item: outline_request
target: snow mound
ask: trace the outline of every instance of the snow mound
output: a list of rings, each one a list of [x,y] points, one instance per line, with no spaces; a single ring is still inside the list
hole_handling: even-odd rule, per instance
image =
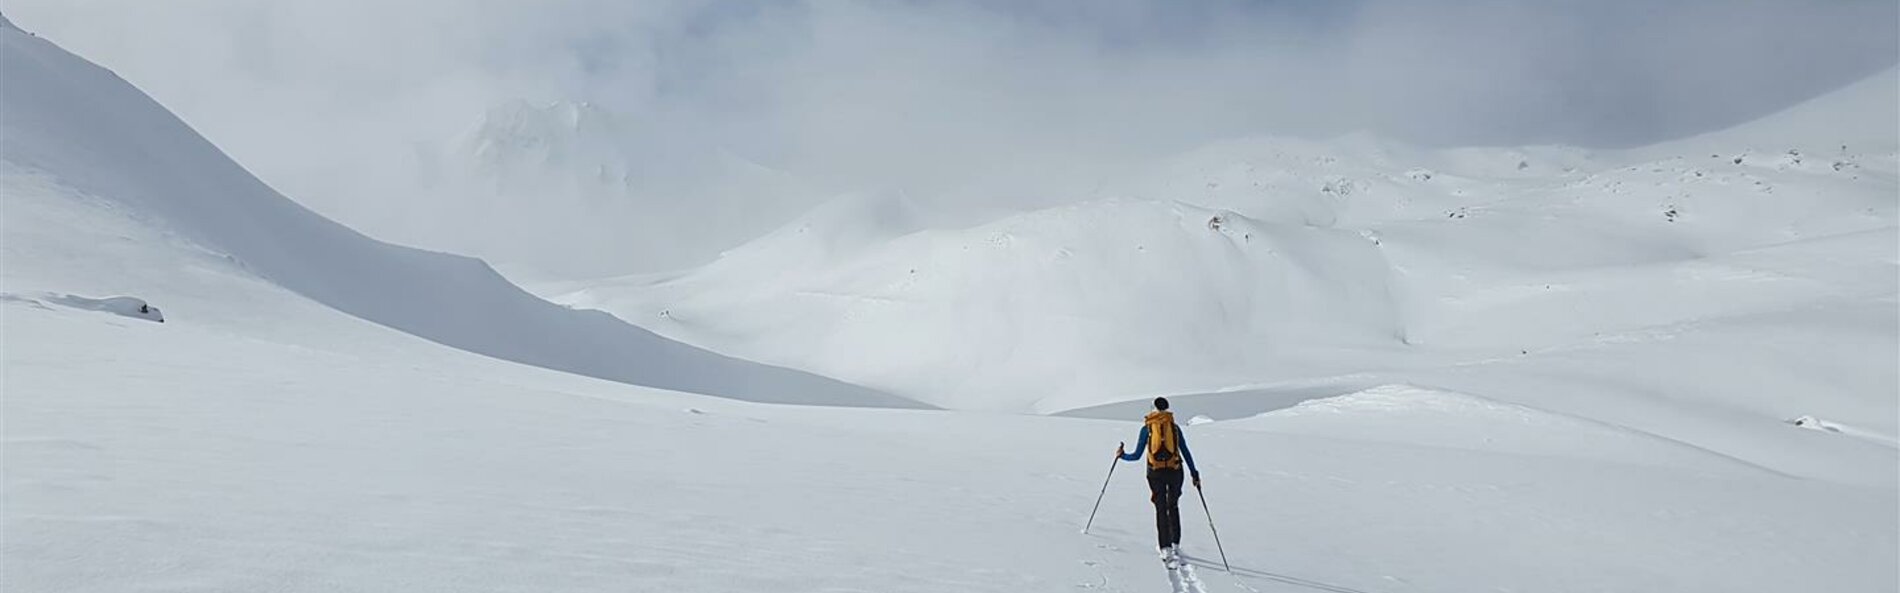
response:
[[[1846,435],[1860,438],[1883,444],[1892,447],[1900,447],[1900,438],[1875,431],[1823,419],[1808,415],[1804,415],[1787,421],[1792,425],[1797,427],[1821,432]]]
[[[230,256],[254,274],[337,310],[450,346],[498,358],[617,381],[758,401],[848,405],[915,405],[883,393],[800,372],[736,360],[670,341],[595,311],[575,311],[547,303],[511,285],[481,261],[381,243],[306,210],[257,180],[158,104],[110,72],[10,26],[1,31],[6,85],[0,85],[0,150],[9,180],[47,179],[56,190],[22,199],[101,199],[194,242]]]
[[[1805,415],[1791,420],[1788,422],[1797,427],[1806,428],[1812,430],[1837,433],[1842,432],[1841,427],[1837,424],[1829,422],[1810,416]]]
[[[1238,382],[1234,371],[1285,349],[1349,342],[1397,343],[1401,338],[1387,280],[1392,273],[1376,245],[1356,233],[1255,220],[1230,212],[1177,203],[1111,200],[1031,212],[963,230],[927,230],[890,238],[885,208],[852,208],[843,221],[828,212],[781,230],[705,268],[658,284],[606,283],[560,299],[612,311],[627,319],[649,320],[656,331],[757,360],[803,368],[939,405],[973,409],[1047,412],[1099,402],[1105,393],[1134,396],[1173,388],[1187,375],[1209,388]]]
[[[162,312],[142,299],[126,296],[119,296],[97,299],[67,294],[48,295],[45,301],[77,309],[104,312],[122,316],[162,323],[165,321]]]
[[[862,193],[836,197],[771,233],[725,253],[708,267],[715,273],[723,269],[745,272],[763,269],[779,271],[783,275],[804,273],[923,228],[919,206],[903,195],[891,193]]]
[[[1582,458],[1626,462],[1632,460],[1697,467],[1710,465],[1740,467],[1745,465],[1717,454],[1625,427],[1466,393],[1391,383],[1343,395],[1307,400],[1291,407],[1243,419],[1217,422],[1218,427],[1525,455]]]

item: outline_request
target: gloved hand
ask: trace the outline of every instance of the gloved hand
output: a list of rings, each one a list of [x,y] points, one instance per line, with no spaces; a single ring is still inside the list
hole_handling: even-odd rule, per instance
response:
[[[1201,487],[1201,479],[1197,472],[1192,477],[1192,483],[1195,488],[1200,489]]]
[[[1118,444],[1116,455],[1118,457],[1124,456],[1126,454],[1125,449],[1125,442]]]

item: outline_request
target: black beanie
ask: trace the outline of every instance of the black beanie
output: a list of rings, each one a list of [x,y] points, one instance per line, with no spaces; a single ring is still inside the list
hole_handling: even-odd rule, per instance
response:
[[[1169,404],[1165,397],[1157,397],[1154,401],[1154,407],[1158,410],[1168,410]]]

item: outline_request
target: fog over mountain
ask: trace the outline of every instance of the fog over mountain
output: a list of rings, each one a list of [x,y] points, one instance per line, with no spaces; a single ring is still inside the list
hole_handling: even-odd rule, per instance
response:
[[[1359,131],[1426,146],[1560,144],[1600,147],[1632,146],[1727,127],[1831,90],[1893,64],[1900,53],[1892,2],[1486,2],[1434,4],[1387,0],[1318,3],[1232,0],[1192,4],[1138,0],[1088,3],[979,1],[906,3],[709,0],[466,3],[461,1],[272,3],[232,0],[156,3],[135,0],[9,0],[5,8],[22,25],[56,37],[141,86],[290,197],[384,239],[540,266],[559,265],[566,276],[684,267],[704,261],[840,192],[903,191],[915,199],[1004,212],[1117,194],[1102,178],[1136,163],[1222,139],[1273,134],[1324,137]],[[627,202],[550,216],[535,195],[485,196],[441,177],[468,163],[438,160],[494,110],[525,104],[592,104],[626,127],[577,133],[615,136],[617,145],[578,162],[662,155],[667,166],[643,168]],[[519,235],[545,236],[596,254],[579,262],[517,245]],[[520,220],[518,229],[462,217],[449,225],[427,213],[459,202],[490,220]],[[555,201],[579,200],[587,192],[552,186]]]

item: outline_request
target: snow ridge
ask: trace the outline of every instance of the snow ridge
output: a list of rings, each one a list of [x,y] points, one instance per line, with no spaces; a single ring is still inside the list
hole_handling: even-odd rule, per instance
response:
[[[811,374],[733,359],[667,340],[596,311],[575,311],[547,303],[514,287],[479,260],[383,244],[317,215],[276,193],[138,90],[108,72],[16,28],[4,29],[4,67],[9,81],[0,91],[3,155],[12,175],[42,175],[78,193],[112,200],[213,249],[227,253],[263,278],[341,311],[444,344],[504,359],[619,381],[753,400],[820,404],[915,406],[899,398]]]

